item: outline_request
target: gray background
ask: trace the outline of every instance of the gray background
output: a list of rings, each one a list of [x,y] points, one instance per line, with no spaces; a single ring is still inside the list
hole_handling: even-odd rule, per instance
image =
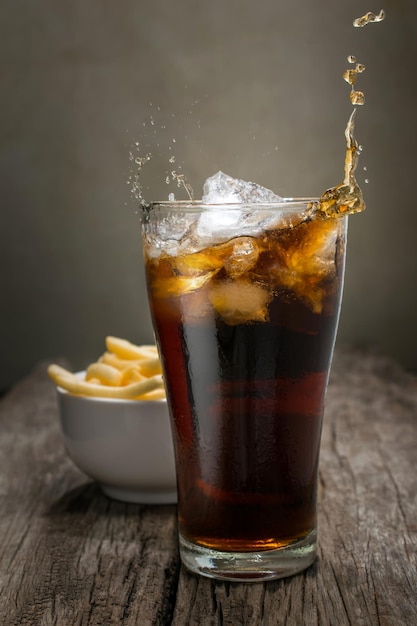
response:
[[[0,330],[1,334],[0,389],[8,387],[41,359],[65,355],[76,369],[103,352],[105,334],[119,335],[140,343],[153,340],[145,292],[137,208],[127,183],[131,174],[130,150],[138,140],[142,152],[151,151],[155,158],[143,171],[146,197],[162,199],[176,188],[164,182],[172,154],[200,196],[203,179],[218,170],[271,187],[282,195],[317,195],[343,178],[344,127],[351,110],[348,85],[341,78],[349,53],[368,66],[357,87],[365,91],[367,103],[357,114],[357,135],[364,149],[358,173],[368,204],[367,212],[350,219],[348,259],[344,301],[338,342],[369,345],[400,360],[408,368],[417,369],[416,323],[417,315],[415,238],[417,221],[415,202],[417,9],[415,0],[385,0],[384,5],[358,0],[347,2],[328,0],[211,0],[207,3],[196,0],[119,0],[2,0],[0,34],[2,107],[1,122]],[[386,22],[354,30],[352,20],[369,10],[377,11],[386,8]]]

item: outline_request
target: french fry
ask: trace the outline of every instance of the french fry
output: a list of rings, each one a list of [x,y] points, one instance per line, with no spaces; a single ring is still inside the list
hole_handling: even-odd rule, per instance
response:
[[[100,380],[98,378],[94,378],[94,377],[88,380],[88,382],[92,384],[102,385],[100,384],[102,384]]]
[[[138,397],[137,400],[147,401],[151,401],[164,399],[166,398],[165,389],[157,389],[153,391]]]
[[[126,368],[120,373],[122,374],[121,379],[121,385],[125,385],[142,380],[146,377],[140,371],[140,370],[136,364]]]
[[[48,374],[53,381],[55,382],[58,378],[62,379],[63,378],[68,378],[72,379],[74,376],[74,374],[66,369],[58,365],[54,364],[53,364],[48,367]]]
[[[165,398],[165,391],[163,382],[161,365],[156,346],[149,345],[139,346],[120,338],[109,336],[106,340],[106,351],[99,357],[98,361],[91,364],[87,367],[85,378],[82,379],[64,368],[55,364],[49,366],[48,374],[55,384],[74,394],[94,397],[147,400],[157,400]]]
[[[157,374],[161,374],[162,370],[160,361],[158,357],[150,359],[145,359],[138,362],[137,366],[142,375],[149,377]]]
[[[140,361],[135,361],[126,359],[122,359],[111,352],[107,351],[102,354],[98,360],[98,362],[102,363],[107,364],[121,371],[125,370],[125,369],[130,367],[134,364]]]
[[[155,346],[146,345],[144,346],[138,346],[126,340],[111,336],[106,336],[106,346],[108,351],[113,353],[120,358],[130,360],[136,360],[144,358],[148,358],[151,356],[157,356],[157,350]]]
[[[48,374],[53,381],[59,386],[73,394],[97,397],[124,399],[133,399],[157,389],[163,388],[163,383],[162,376],[159,375],[141,380],[141,381],[124,386],[115,387],[104,385],[99,385],[84,381],[60,367],[55,365],[48,366]]]
[[[86,371],[86,381],[92,382],[92,379],[96,379],[100,383],[104,385],[115,386],[121,386],[122,373],[117,369],[108,364],[102,363],[97,363],[90,364]]]

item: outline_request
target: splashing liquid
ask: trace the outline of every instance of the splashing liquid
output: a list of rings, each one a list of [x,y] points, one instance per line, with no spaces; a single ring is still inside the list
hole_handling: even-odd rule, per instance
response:
[[[366,207],[361,190],[355,178],[355,174],[361,149],[354,135],[356,108],[354,108],[345,130],[346,150],[343,183],[329,189],[323,193],[318,202],[314,204],[314,211],[321,213],[323,217],[336,217],[364,211]],[[343,74],[344,80],[351,86],[350,101],[354,107],[363,105],[365,101],[364,93],[355,89],[358,76],[366,70],[365,66],[357,61],[355,56],[349,55],[347,60],[353,67],[347,68]],[[378,15],[368,12],[363,16],[354,20],[353,27],[363,27],[368,24],[379,22],[385,19],[385,13],[382,9]]]
[[[371,12],[367,13],[363,16],[354,20],[353,25],[356,27],[363,27],[370,23],[376,23],[385,20],[385,11],[381,10],[379,14],[375,14]]]
[[[131,188],[131,193],[135,199],[141,202],[143,197],[142,193],[141,178],[140,178],[143,165],[151,159],[151,154],[149,153],[143,156],[139,156],[139,142],[135,142],[135,148],[138,153],[135,155],[132,149],[129,154],[129,160],[134,163],[135,169],[131,171],[128,181],[127,181]]]
[[[139,201],[140,204],[146,204],[143,194],[143,189],[141,181],[143,166],[152,159],[152,155],[150,152],[145,154],[144,156],[140,156],[140,151],[139,142],[135,142],[137,154],[136,157],[132,150],[129,154],[129,159],[134,165],[127,182],[131,189],[131,193],[135,200]],[[171,179],[177,183],[177,187],[180,188],[186,192],[188,200],[193,201],[194,199],[194,193],[191,185],[184,174],[180,173],[174,170],[167,174],[165,180],[167,185],[171,184]],[[169,164],[171,165],[175,163],[175,156],[171,156],[168,160]],[[170,194],[170,200],[174,201],[175,197],[174,194]]]
[[[153,102],[149,102],[150,111],[148,119],[143,122],[142,140],[134,142],[129,153],[129,158],[131,166],[127,183],[130,187],[132,196],[140,205],[147,204],[144,195],[149,191],[149,187],[144,186],[143,168],[147,162],[152,161],[152,165],[157,169],[165,167],[165,181],[167,185],[175,183],[182,193],[185,192],[188,200],[194,200],[194,195],[192,187],[184,174],[180,172],[181,164],[174,165],[178,161],[174,151],[178,141],[175,137],[167,138],[167,126],[166,122],[167,112],[163,112],[159,106],[154,107]],[[169,119],[174,118],[175,114],[170,112]],[[175,198],[172,192],[169,196]],[[177,169],[172,170],[173,166]]]
[[[191,185],[188,181],[185,175],[174,170],[170,173],[172,178],[177,183],[177,187],[184,189],[188,196],[188,200],[193,201],[194,199],[194,194],[193,189]],[[171,163],[175,161],[170,160]]]
[[[354,136],[356,108],[354,108],[345,130],[346,148],[344,171],[344,179],[342,183],[325,191],[317,202],[312,203],[310,208],[314,213],[326,218],[336,217],[361,212],[366,208],[362,192],[356,180],[355,175],[361,148]],[[358,76],[366,70],[365,65],[358,63],[355,56],[350,55],[346,58],[351,66],[343,74],[344,80],[351,86],[350,97],[351,104],[355,107],[364,105],[365,101],[364,93],[355,88]],[[136,171],[132,173],[128,181],[131,186],[132,194],[141,204],[145,204],[142,187],[140,181],[142,166],[152,158],[151,152],[139,157],[139,142],[136,142],[137,157],[131,151],[130,159],[136,165]],[[165,181],[168,186],[172,181],[176,181],[177,187],[185,191],[190,201],[194,201],[194,193],[191,185],[184,174],[175,170],[166,173]],[[369,12],[353,21],[353,27],[361,28],[369,24],[383,21],[386,15],[383,9],[377,14]],[[168,161],[171,166],[176,162],[175,156],[171,156]],[[169,197],[170,201],[175,201],[175,195],[170,192]],[[155,119],[151,115],[151,125],[155,127]],[[176,144],[176,139],[172,138],[172,143]],[[165,129],[166,125],[161,125],[161,129]]]

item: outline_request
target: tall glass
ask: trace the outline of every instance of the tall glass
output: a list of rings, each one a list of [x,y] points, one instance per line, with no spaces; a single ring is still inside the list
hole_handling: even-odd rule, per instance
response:
[[[319,451],[324,403],[339,314],[343,282],[347,218],[324,219],[315,214],[313,201],[302,199],[268,204],[208,205],[192,202],[153,203],[142,208],[142,233],[151,314],[162,362],[172,423],[178,486],[179,543],[182,562],[193,572],[224,580],[257,581],[283,577],[302,571],[314,561],[317,544],[316,500]]]

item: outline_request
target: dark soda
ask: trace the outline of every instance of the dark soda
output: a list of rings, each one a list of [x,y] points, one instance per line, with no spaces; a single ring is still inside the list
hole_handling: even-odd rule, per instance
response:
[[[165,382],[171,411],[178,478],[179,532],[187,541],[220,551],[250,552],[281,548],[307,536],[316,528],[317,474],[324,401],[337,324],[343,280],[345,219],[305,219],[293,226],[271,228],[254,237],[238,237],[190,254],[148,256],[145,251],[147,277],[152,317],[163,364]]]

